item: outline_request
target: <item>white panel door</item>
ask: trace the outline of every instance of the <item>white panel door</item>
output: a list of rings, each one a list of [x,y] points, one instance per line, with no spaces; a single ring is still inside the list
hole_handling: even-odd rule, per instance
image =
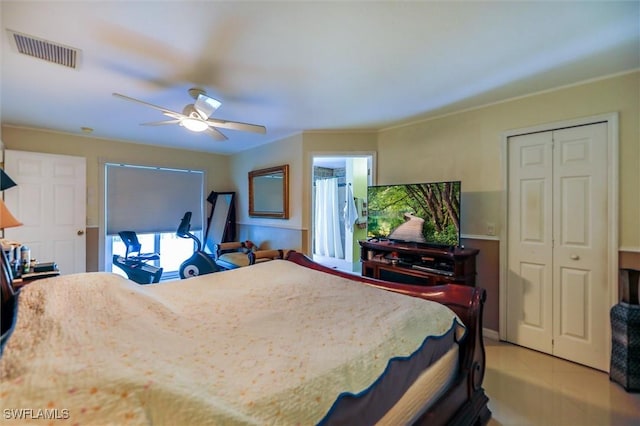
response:
[[[32,258],[42,262],[55,261],[62,274],[86,272],[86,159],[81,157],[57,155],[9,150],[5,150],[5,170],[19,186],[5,191],[5,202],[16,218],[23,222],[23,226],[5,229],[5,237],[29,246]]]
[[[553,162],[551,133],[539,133],[509,138],[509,224],[508,289],[507,293],[508,313],[509,318],[507,333],[509,341],[541,351],[551,353],[553,328],[552,320],[553,238],[552,191],[552,172]]]
[[[603,370],[608,370],[609,347],[607,343],[609,326],[609,313],[607,271],[607,124],[602,123],[554,131],[554,280],[554,355]]]
[[[509,138],[508,251],[507,300],[507,339],[512,342],[602,370],[608,370],[609,290],[607,280],[607,160],[607,123],[589,125]]]

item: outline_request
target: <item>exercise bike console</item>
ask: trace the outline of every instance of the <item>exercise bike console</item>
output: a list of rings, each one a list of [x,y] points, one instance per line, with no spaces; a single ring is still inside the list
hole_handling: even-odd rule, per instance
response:
[[[190,232],[190,222],[192,214],[189,210],[183,216],[176,232],[177,236],[184,238],[190,238],[194,240],[197,246],[197,248],[193,255],[186,260],[180,265],[179,274],[181,279],[189,278],[219,271],[219,267],[218,266],[209,254],[205,253],[202,249],[202,245],[200,241],[194,234]]]

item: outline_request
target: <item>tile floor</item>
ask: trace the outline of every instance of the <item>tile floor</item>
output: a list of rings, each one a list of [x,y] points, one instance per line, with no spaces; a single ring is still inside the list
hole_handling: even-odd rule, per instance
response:
[[[579,426],[598,425],[596,426],[640,425],[640,393],[628,393],[618,384],[610,381],[607,373],[596,370],[507,343],[485,340],[487,363],[484,386],[492,416],[488,426],[510,425]]]

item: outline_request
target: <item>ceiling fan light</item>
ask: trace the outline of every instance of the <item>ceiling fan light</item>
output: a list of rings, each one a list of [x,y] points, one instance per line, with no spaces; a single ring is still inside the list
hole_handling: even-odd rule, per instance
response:
[[[196,132],[200,132],[204,131],[208,128],[208,124],[204,121],[196,118],[187,117],[181,121],[181,125],[191,131]]]

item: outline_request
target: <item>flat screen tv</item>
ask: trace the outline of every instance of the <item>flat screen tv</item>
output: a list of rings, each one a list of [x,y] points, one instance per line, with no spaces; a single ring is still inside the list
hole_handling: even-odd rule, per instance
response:
[[[368,238],[373,239],[420,243],[429,246],[459,246],[460,240],[460,203],[461,181],[369,186],[367,196],[368,209],[367,230]]]

